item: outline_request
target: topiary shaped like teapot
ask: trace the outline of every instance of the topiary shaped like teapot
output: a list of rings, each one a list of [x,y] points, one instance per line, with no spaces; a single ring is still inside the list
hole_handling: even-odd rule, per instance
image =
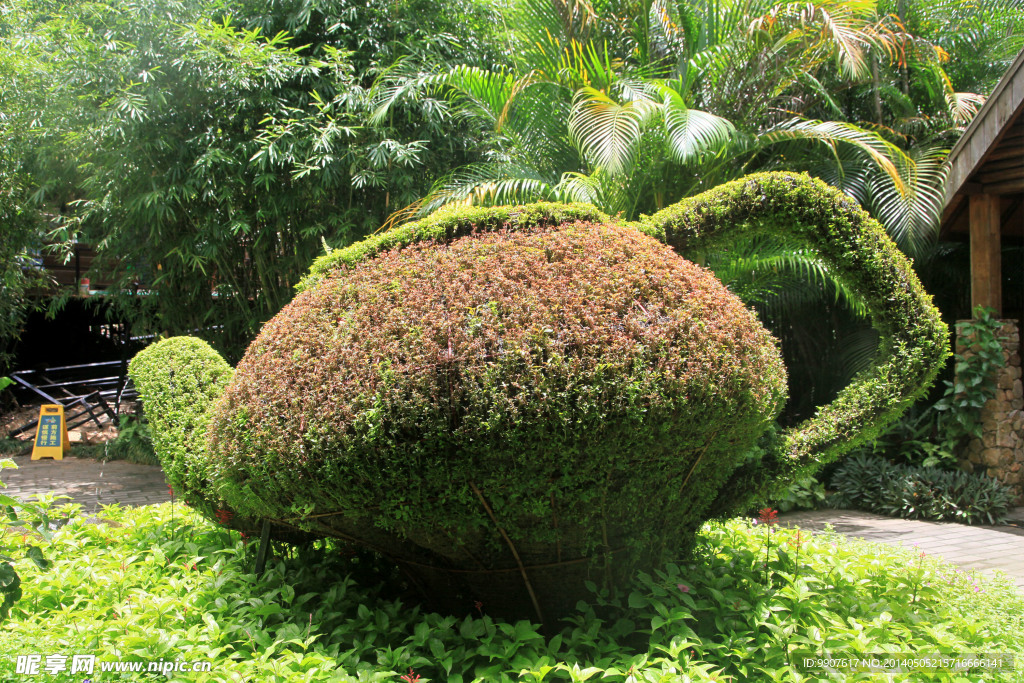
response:
[[[780,173],[749,176],[674,205],[636,224],[618,224],[589,206],[548,204],[446,210],[332,253],[316,261],[298,296],[264,327],[234,372],[203,341],[187,338],[166,339],[138,355],[130,369],[155,428],[154,443],[174,488],[211,517],[224,508],[242,520],[270,520],[279,528],[344,539],[391,557],[434,606],[468,612],[477,601],[491,615],[551,619],[570,611],[592,581],[614,587],[686,550],[704,520],[735,513],[878,432],[897,417],[933,380],[948,352],[948,331],[906,261],[876,222],[841,192],[807,176]],[[874,365],[805,423],[778,433],[771,426],[785,399],[785,372],[776,342],[747,308],[708,272],[677,254],[757,232],[785,233],[798,240],[863,300],[882,339]]]

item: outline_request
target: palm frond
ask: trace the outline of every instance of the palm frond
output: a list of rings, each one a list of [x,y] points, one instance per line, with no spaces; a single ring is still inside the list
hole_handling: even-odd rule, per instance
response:
[[[984,96],[973,93],[961,92],[955,92],[951,90],[946,93],[945,97],[950,115],[956,125],[961,126],[965,126],[972,120],[986,100]]]
[[[858,151],[848,146],[841,149],[834,155],[821,155],[807,167],[807,171],[812,175],[837,188],[863,205],[867,204],[869,183],[872,167]]]
[[[556,199],[553,184],[542,174],[533,169],[512,163],[479,163],[462,166],[438,181],[423,200],[418,211],[419,216],[427,215],[448,204],[483,205],[520,204],[535,201]]]
[[[368,94],[371,110],[369,121],[371,125],[380,125],[388,116],[396,104],[406,98],[420,93],[434,78],[428,73],[422,73],[417,65],[413,64],[410,59],[402,57],[378,76]]]
[[[574,41],[582,44],[598,26],[599,18],[591,3],[586,0],[517,0],[508,11],[508,19],[516,36],[515,57],[525,70],[538,70],[553,78],[559,68],[559,64]]]
[[[930,146],[912,149],[907,157],[913,162],[901,174],[905,181],[904,189],[897,188],[888,175],[876,172],[869,176],[868,195],[865,205],[904,252],[912,256],[920,252],[923,246],[936,240],[939,220],[944,204],[944,185],[948,170],[943,163],[948,153],[947,149],[937,146]]]
[[[491,122],[495,129],[499,129],[514,96],[530,83],[527,79],[524,83],[508,70],[504,69],[494,71],[473,66],[459,65],[431,79],[430,83],[451,88],[451,99],[455,102],[466,112]]]
[[[636,147],[644,124],[657,108],[648,100],[633,100],[620,104],[603,92],[589,87],[579,89],[575,98],[569,122],[570,135],[577,146],[592,163],[613,175],[624,172],[631,166]]]
[[[793,119],[771,128],[759,136],[759,142],[769,145],[789,141],[817,141],[825,144],[835,151],[839,143],[850,144],[868,156],[892,181],[893,185],[902,195],[908,191],[906,181],[901,172],[912,172],[916,164],[903,151],[880,136],[857,126],[846,122]]]
[[[878,350],[879,336],[877,331],[869,327],[865,327],[847,332],[839,338],[838,361],[844,379],[848,381],[858,373],[870,367]]]
[[[737,131],[733,123],[722,117],[703,111],[687,107],[680,93],[664,82],[652,82],[650,86],[662,98],[665,126],[672,157],[680,164],[685,164],[695,158],[707,153],[716,153],[733,139]]]
[[[815,253],[791,242],[774,237],[763,237],[735,244],[728,252],[708,254],[706,262],[721,280],[749,304],[757,303],[772,308],[792,309],[795,304],[794,299],[805,301],[820,301],[830,299],[844,306],[858,317],[867,316],[867,309],[848,287],[825,267]]]
[[[598,168],[594,173],[590,174],[572,172],[564,174],[554,191],[558,201],[584,203],[591,204],[611,215],[615,215],[625,210],[631,194],[628,187],[622,182],[625,176],[613,176]]]

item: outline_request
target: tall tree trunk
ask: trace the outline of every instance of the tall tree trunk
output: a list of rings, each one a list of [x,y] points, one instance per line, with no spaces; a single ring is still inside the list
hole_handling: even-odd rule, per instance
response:
[[[871,66],[873,85],[873,99],[876,118],[876,122],[880,127],[883,123],[883,116],[882,103],[880,93],[880,81],[877,57],[871,56]]]

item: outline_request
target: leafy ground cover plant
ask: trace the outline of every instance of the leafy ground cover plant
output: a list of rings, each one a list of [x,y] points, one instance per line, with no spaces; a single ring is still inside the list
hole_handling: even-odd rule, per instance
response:
[[[160,461],[154,450],[149,425],[145,421],[130,415],[121,415],[117,437],[110,441],[104,443],[80,445],[74,448],[76,457],[89,457],[105,460],[123,460],[134,463],[148,465],[159,465]]]
[[[837,493],[833,502],[836,506],[848,506],[873,512],[913,519],[959,522],[969,524],[997,524],[1003,522],[1014,498],[1013,492],[996,479],[959,470],[949,471],[933,467],[918,467],[892,463],[884,459],[858,454],[846,459],[835,472],[831,482]]]
[[[881,652],[951,653],[992,652],[1024,653],[1024,597],[1005,579],[981,579],[910,550],[853,542],[830,533],[812,534],[739,520],[705,526],[695,559],[644,574],[624,593],[597,592],[561,623],[559,633],[545,637],[535,623],[493,620],[486,604],[468,605],[464,616],[446,616],[422,611],[380,582],[352,579],[353,570],[368,573],[365,558],[342,557],[330,540],[277,559],[260,578],[252,574],[254,544],[190,512],[164,505],[133,509],[106,508],[99,524],[88,524],[79,513],[53,535],[54,566],[43,573],[24,561],[24,596],[0,631],[0,678],[14,681],[17,654],[95,654],[100,665],[118,661],[211,661],[210,672],[144,676],[113,672],[96,675],[94,680],[249,681],[371,681],[466,682],[609,681],[619,683],[745,680],[770,681],[884,681],[892,676],[809,669],[802,664],[803,653],[862,654]],[[1015,681],[1013,670],[955,674],[901,673],[899,681]]]
[[[777,497],[771,500],[770,504],[781,512],[816,509],[824,504],[827,496],[826,489],[819,477],[813,474],[809,474],[802,477],[791,484]]]
[[[25,502],[0,493],[0,558],[0,621],[7,617],[10,609],[22,596],[21,577],[14,565],[18,557],[22,555],[41,569],[46,569],[50,562],[44,558],[42,550],[33,541],[29,541],[29,530],[34,530],[34,536],[47,541],[51,539],[50,522],[45,505]],[[14,462],[9,459],[0,459],[0,470],[16,468]],[[20,542],[13,539],[18,534],[22,535]],[[5,484],[0,480],[0,489],[6,488]]]

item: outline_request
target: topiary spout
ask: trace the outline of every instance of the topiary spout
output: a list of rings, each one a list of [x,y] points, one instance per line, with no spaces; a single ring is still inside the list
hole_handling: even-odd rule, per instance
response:
[[[216,497],[210,462],[206,452],[206,440],[211,408],[224,391],[233,376],[233,370],[223,358],[204,341],[191,337],[174,337],[159,342],[143,350],[131,361],[128,371],[141,397],[152,429],[154,449],[173,488],[187,503],[211,518],[222,508]]]

